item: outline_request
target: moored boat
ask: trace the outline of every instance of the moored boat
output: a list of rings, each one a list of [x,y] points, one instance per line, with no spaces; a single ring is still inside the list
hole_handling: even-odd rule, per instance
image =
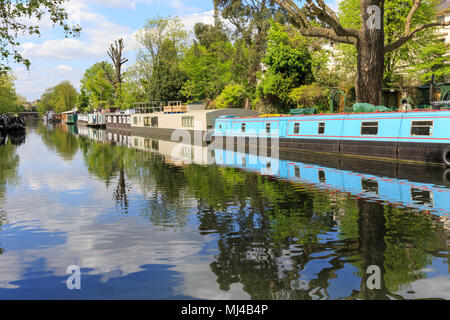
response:
[[[251,145],[255,143],[259,144],[261,139],[266,139],[270,145],[276,142],[280,149],[304,150],[327,153],[334,153],[399,160],[414,161],[450,165],[450,134],[448,130],[450,126],[450,110],[445,110],[416,110],[405,112],[385,112],[328,114],[272,117],[251,117],[247,118],[227,117],[217,119],[214,132],[214,138],[216,142]]]
[[[3,115],[1,116],[0,117],[0,131],[4,133],[17,132],[25,131],[26,126],[25,122],[23,118],[18,116],[11,116]]]

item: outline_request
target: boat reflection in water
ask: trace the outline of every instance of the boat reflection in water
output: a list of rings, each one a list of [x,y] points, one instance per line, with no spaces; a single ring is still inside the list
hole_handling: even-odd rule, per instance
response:
[[[5,145],[9,139],[10,142],[11,140],[11,144],[17,146],[19,146],[25,143],[26,137],[26,133],[24,132],[19,132],[17,133],[4,134],[0,134],[0,145]]]
[[[346,169],[342,167],[352,168],[359,165],[360,169],[373,167],[373,162],[357,160],[333,158],[335,167],[321,165],[320,160],[309,157],[310,162],[303,162],[260,156],[222,149],[214,149],[216,164],[224,166],[229,166],[266,175],[270,175],[290,182],[308,184],[320,189],[333,190],[348,193],[360,197],[399,205],[435,214],[446,219],[450,218],[450,169],[437,168],[426,168],[427,170],[417,170],[416,166],[409,169],[404,165],[400,168],[398,164],[384,163],[384,168],[378,175],[371,172],[364,173]],[[415,180],[410,178],[417,176]],[[376,171],[369,169],[365,171]]]
[[[281,154],[277,157],[273,157],[218,148],[214,144],[208,145],[196,145],[156,139],[135,135],[131,135],[129,131],[108,131],[85,127],[79,127],[78,134],[100,142],[133,148],[142,151],[156,152],[164,156],[166,162],[175,165],[184,165],[191,164],[206,165],[215,164],[221,166],[231,167],[274,177],[296,183],[306,184],[319,189],[332,190],[347,193],[361,198],[394,204],[437,215],[445,219],[450,219],[450,169],[385,162],[358,160],[334,156],[328,156],[324,159],[312,154]]]

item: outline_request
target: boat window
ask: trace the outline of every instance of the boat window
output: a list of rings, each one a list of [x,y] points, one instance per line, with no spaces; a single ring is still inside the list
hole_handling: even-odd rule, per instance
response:
[[[246,128],[246,124],[244,123],[242,123],[241,128],[241,132],[245,132]]]
[[[300,178],[301,178],[300,169],[300,167],[299,166],[295,166],[294,169],[295,177]]]
[[[194,117],[182,117],[182,126],[185,127],[194,127]]]
[[[319,178],[319,182],[324,183],[326,183],[326,176],[324,171],[323,170],[319,170],[318,174]]]
[[[134,124],[137,125],[137,122],[138,118],[136,117],[132,118],[134,119]]]
[[[158,127],[158,117],[152,117],[151,119],[151,123],[152,127]]]
[[[318,134],[324,134],[325,132],[325,124],[324,122],[320,122],[319,125],[318,130]]]
[[[152,140],[152,150],[159,151],[159,140]]]
[[[433,127],[433,121],[412,121],[411,130],[411,136],[430,136],[432,135]]]
[[[150,117],[144,117],[144,126],[150,126]]]
[[[364,193],[380,194],[379,193],[379,186],[377,181],[372,179],[362,179],[362,189]]]
[[[361,134],[364,135],[377,135],[378,133],[378,122],[362,122],[361,129]]]
[[[300,132],[300,123],[294,123],[294,134],[299,134]]]
[[[433,207],[433,205],[434,201],[432,192],[431,192],[427,190],[423,190],[415,188],[411,188],[411,198],[413,202],[413,203],[426,206],[427,207]]]
[[[270,133],[271,128],[271,124],[269,123],[267,123],[266,126],[266,133]]]

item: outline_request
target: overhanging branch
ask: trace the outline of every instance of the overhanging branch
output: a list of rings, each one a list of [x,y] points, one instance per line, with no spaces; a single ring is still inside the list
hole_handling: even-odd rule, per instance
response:
[[[299,8],[294,2],[293,0],[273,0],[275,2],[288,12],[288,13],[293,19],[301,34],[305,36],[325,38],[337,42],[352,44],[356,44],[359,38],[359,31],[355,29],[343,28],[336,14],[327,6],[325,4],[323,0],[316,0],[317,5],[311,0],[306,0],[307,4],[303,8]],[[308,18],[315,17],[330,26],[330,28],[313,26]]]

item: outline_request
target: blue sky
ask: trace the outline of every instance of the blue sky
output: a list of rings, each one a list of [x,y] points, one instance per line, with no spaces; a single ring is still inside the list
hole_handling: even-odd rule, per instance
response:
[[[53,86],[64,80],[69,80],[78,89],[80,80],[85,70],[96,62],[109,59],[107,53],[110,43],[119,38],[123,38],[125,43],[125,56],[131,60],[127,63],[128,67],[134,62],[136,45],[134,41],[134,33],[144,26],[147,20],[156,16],[177,16],[181,18],[187,29],[191,31],[196,22],[213,23],[213,5],[212,0],[70,0],[66,5],[71,22],[80,24],[83,29],[80,38],[65,38],[61,28],[53,28],[49,21],[43,20],[41,24],[42,37],[24,37],[20,39],[21,44],[20,50],[32,63],[29,72],[21,65],[14,65],[13,69],[17,78],[16,83],[16,91],[30,100],[38,99],[46,88]]]
[[[83,29],[80,38],[65,38],[61,28],[53,28],[51,22],[45,19],[40,22],[42,37],[24,37],[20,39],[20,50],[25,57],[31,60],[31,68],[28,72],[23,65],[14,65],[13,69],[17,78],[16,83],[16,91],[31,101],[39,98],[46,89],[55,85],[64,80],[69,80],[78,90],[80,81],[85,70],[98,61],[109,60],[107,52],[111,43],[120,38],[124,38],[125,48],[125,55],[129,60],[125,67],[132,65],[135,60],[136,45],[133,34],[145,25],[148,20],[157,16],[177,16],[182,19],[188,32],[192,30],[196,22],[213,23],[213,0],[69,0],[66,5],[66,9],[70,17],[69,22],[80,25]],[[339,0],[331,0],[326,3],[334,9]]]

